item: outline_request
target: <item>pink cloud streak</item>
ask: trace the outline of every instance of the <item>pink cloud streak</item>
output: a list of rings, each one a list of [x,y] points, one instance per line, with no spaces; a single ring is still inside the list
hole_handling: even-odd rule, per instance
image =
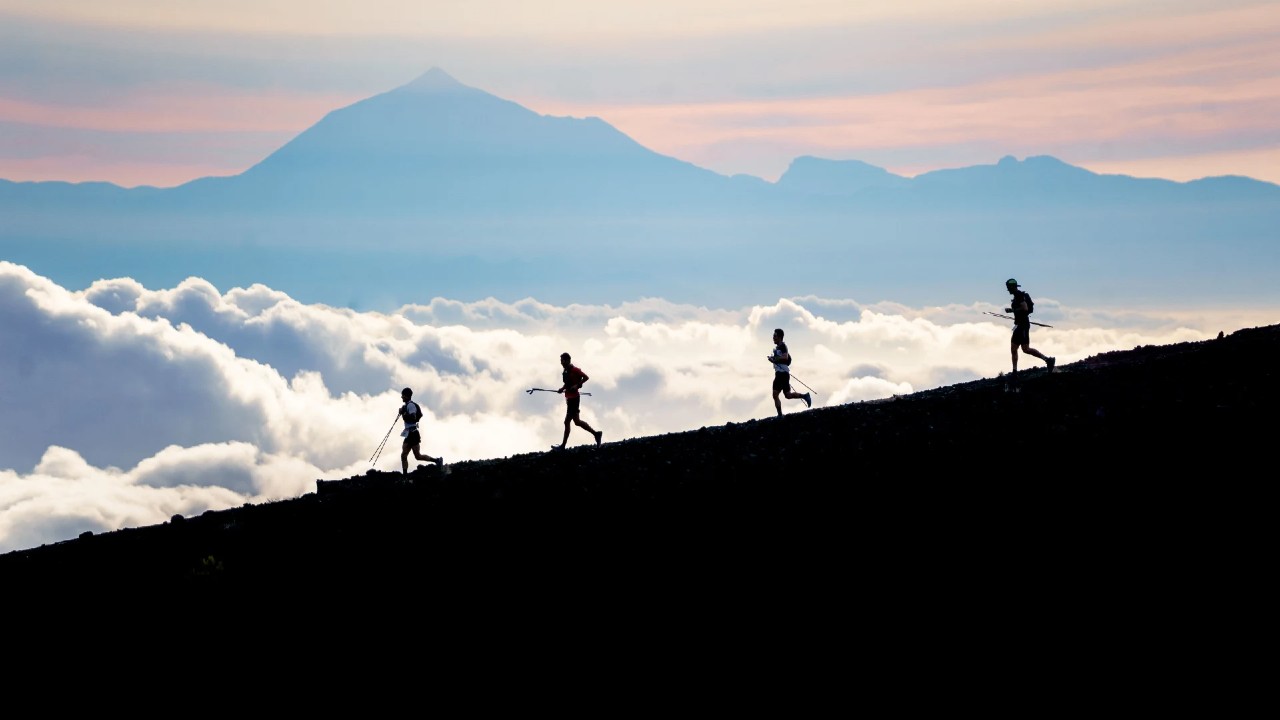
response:
[[[551,114],[602,117],[649,148],[684,158],[725,142],[769,142],[855,156],[860,151],[926,147],[983,142],[1022,148],[1077,143],[1110,143],[1154,135],[1172,140],[1223,138],[1272,129],[1280,112],[1280,44],[1257,39],[1250,43],[1191,49],[1172,56],[1117,66],[1011,76],[963,86],[930,88],[872,95],[721,103],[650,105],[537,103],[537,107]]]
[[[237,93],[218,87],[185,87],[181,88],[154,88],[149,92],[120,97],[107,106],[75,106],[40,104],[0,96],[0,120],[50,127],[119,132],[299,132],[318,121],[328,112],[363,99],[344,95],[305,95],[273,92]]]

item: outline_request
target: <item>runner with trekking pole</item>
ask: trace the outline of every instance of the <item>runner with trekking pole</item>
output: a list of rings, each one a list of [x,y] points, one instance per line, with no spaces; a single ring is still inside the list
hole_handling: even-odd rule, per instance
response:
[[[401,435],[405,438],[402,444],[401,461],[403,473],[408,474],[408,459],[410,452],[418,461],[427,461],[434,464],[438,468],[444,465],[443,457],[433,457],[422,453],[420,448],[421,440],[419,424],[424,414],[419,404],[411,399],[413,391],[407,387],[401,391],[401,397],[403,404],[398,411],[397,419],[403,419],[404,425]]]
[[[775,372],[772,387],[773,400],[778,417],[783,416],[779,394],[784,394],[787,399],[803,399],[807,408],[812,406],[812,391],[802,394],[793,391],[790,382],[793,378],[790,373],[791,356],[784,340],[784,331],[780,328],[776,328],[773,333],[774,350],[766,359],[773,364]]]
[[[562,370],[563,385],[555,391],[538,388],[532,388],[526,391],[530,395],[536,391],[564,393],[566,401],[566,412],[564,420],[564,434],[561,444],[551,446],[551,450],[565,450],[572,423],[582,428],[593,435],[596,447],[600,445],[603,433],[594,429],[591,425],[582,420],[580,416],[580,396],[591,394],[580,392],[580,388],[589,378],[582,370],[571,363],[571,356],[566,352],[560,355]]]
[[[1047,355],[1030,346],[1030,325],[1042,325],[1031,321],[1028,316],[1034,311],[1034,302],[1029,293],[1023,290],[1015,278],[1009,278],[1006,282],[1006,290],[1011,296],[1010,307],[1005,308],[1005,313],[1013,313],[1014,324],[1010,342],[1012,369],[1011,377],[1016,381],[1018,376],[1018,367],[1019,349],[1024,353],[1041,359],[1046,363],[1048,371],[1052,372],[1056,364],[1056,357]]]

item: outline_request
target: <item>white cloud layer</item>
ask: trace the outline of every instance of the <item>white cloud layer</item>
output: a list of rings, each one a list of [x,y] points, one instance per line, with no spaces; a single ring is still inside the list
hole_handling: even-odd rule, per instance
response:
[[[265,286],[220,290],[194,277],[171,289],[151,290],[128,278],[100,280],[81,292],[69,291],[21,266],[0,260],[0,553],[70,539],[80,534],[162,523],[172,517],[313,493],[316,481],[364,474],[385,435],[391,435],[375,466],[383,471],[399,469],[399,390],[408,385],[424,408],[423,452],[457,462],[543,451],[562,438],[564,401],[555,394],[524,391],[561,386],[559,355],[567,350],[590,377],[582,414],[609,442],[772,416],[771,330],[784,327],[797,380],[815,392],[815,408],[876,399],[996,375],[1009,369],[1009,322],[982,313],[1003,308],[986,302],[922,308],[813,297],[783,298],[772,305],[728,310],[676,305],[658,299],[613,306],[552,306],[534,301],[462,303],[441,298],[386,314],[303,304]],[[1204,314],[1146,312],[1125,315],[1059,306],[1049,288],[1028,287],[1037,296],[1036,318],[1055,327],[1033,329],[1031,344],[1064,364],[1110,350],[1194,340],[1276,321],[1274,311]],[[587,432],[573,428],[570,445],[590,443]],[[784,400],[784,413],[804,411],[801,400]],[[1024,358],[1021,367],[1038,367],[1038,359]]]

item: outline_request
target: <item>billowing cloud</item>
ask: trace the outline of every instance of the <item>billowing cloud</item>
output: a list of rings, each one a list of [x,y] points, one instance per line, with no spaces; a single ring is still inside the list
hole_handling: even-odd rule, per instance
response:
[[[567,351],[590,376],[582,415],[611,441],[772,416],[771,330],[784,327],[798,389],[811,388],[816,407],[877,399],[1004,373],[1009,367],[1009,322],[983,313],[1002,311],[985,303],[917,308],[891,303],[863,304],[851,299],[785,298],[767,306],[721,309],[678,305],[655,299],[623,304],[553,306],[533,301],[464,303],[442,299],[385,313],[303,304],[263,285],[220,292],[205,280],[193,277],[170,289],[150,289],[129,278],[99,280],[81,292],[70,291],[22,266],[0,261],[0,510],[0,552],[122,527],[155,524],[172,517],[314,492],[315,481],[399,468],[399,389],[410,386],[425,409],[423,451],[453,462],[544,451],[563,436],[563,398],[527,389],[560,387],[559,355]],[[1111,350],[1192,340],[1274,321],[1274,313],[1123,313],[1062,306],[1047,294],[1037,294],[1037,319],[1055,327],[1034,329],[1031,343],[1063,364]],[[585,432],[574,428],[570,444],[590,442]],[[801,401],[789,400],[784,412],[803,412]]]

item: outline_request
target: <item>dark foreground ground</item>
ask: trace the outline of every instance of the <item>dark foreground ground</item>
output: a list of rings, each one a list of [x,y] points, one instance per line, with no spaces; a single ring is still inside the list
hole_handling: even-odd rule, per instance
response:
[[[804,411],[774,418],[537,454],[421,469],[407,476],[378,472],[343,480],[317,480],[317,491],[298,498],[201,514],[0,555],[0,587],[108,591],[129,588],[300,590],[410,589],[405,601],[450,594],[508,599],[522,607],[552,586],[561,602],[594,606],[640,602],[657,609],[703,593],[764,609],[764,597],[785,597],[792,613],[807,603],[855,607],[860,599],[910,607],[954,601],[998,581],[1009,603],[1025,607],[1046,594],[1092,602],[1085,594],[1180,568],[1224,572],[1258,542],[1266,494],[1274,480],[1280,325],[1240,330],[1215,340],[1110,352],[1047,371],[1033,359],[1015,389],[1005,378],[985,379],[894,398]]]

